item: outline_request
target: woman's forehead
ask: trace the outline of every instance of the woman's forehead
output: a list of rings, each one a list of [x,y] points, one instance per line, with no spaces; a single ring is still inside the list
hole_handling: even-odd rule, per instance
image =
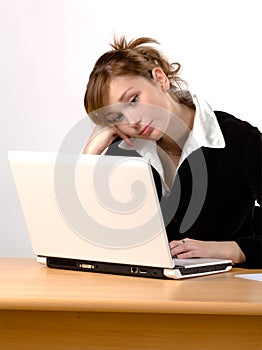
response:
[[[127,85],[134,84],[142,79],[140,76],[132,76],[127,75],[123,76],[118,76],[110,79],[109,86],[110,90],[112,88],[116,89],[115,88],[125,87]]]
[[[136,89],[146,83],[146,79],[140,76],[118,76],[120,77],[113,78],[110,82],[108,88],[108,103],[111,104],[115,104],[124,102],[127,95],[133,91],[133,89]]]

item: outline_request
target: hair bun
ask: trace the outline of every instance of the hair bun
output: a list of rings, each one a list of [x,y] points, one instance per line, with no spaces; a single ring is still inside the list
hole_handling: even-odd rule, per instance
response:
[[[140,46],[146,44],[159,44],[159,42],[158,42],[154,39],[146,37],[142,37],[137,39],[133,39],[128,42],[127,41],[125,37],[126,36],[122,36],[118,39],[115,35],[113,44],[110,44],[111,47],[115,50],[131,50],[135,49]]]

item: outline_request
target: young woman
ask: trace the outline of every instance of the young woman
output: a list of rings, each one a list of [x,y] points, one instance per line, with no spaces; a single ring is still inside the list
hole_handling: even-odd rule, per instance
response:
[[[224,112],[212,110],[209,105],[186,89],[186,85],[179,76],[181,64],[169,63],[165,56],[151,44],[159,44],[152,38],[141,38],[127,42],[124,36],[119,39],[115,39],[111,51],[105,53],[97,61],[90,75],[85,95],[85,109],[96,126],[85,147],[84,154],[100,154],[107,150],[109,154],[139,155],[150,161],[156,173],[155,178],[157,188],[175,209],[173,214],[167,225],[167,231],[172,255],[180,258],[203,257],[230,259],[236,264],[251,268],[262,268],[261,227],[261,216],[260,212],[261,198],[261,133],[257,128]],[[120,144],[114,141],[123,140]]]

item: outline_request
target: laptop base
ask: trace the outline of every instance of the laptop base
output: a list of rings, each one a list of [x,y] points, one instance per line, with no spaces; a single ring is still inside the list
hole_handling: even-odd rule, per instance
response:
[[[122,264],[83,260],[54,257],[48,257],[38,256],[37,261],[42,264],[46,265],[47,267],[59,269],[73,270],[87,272],[103,273],[141,277],[164,279],[179,279],[223,272],[228,271],[233,267],[227,264],[229,263],[223,263],[215,265],[200,266],[192,268],[192,267],[187,268],[183,266],[177,266],[173,269],[167,268],[167,269],[155,267]]]

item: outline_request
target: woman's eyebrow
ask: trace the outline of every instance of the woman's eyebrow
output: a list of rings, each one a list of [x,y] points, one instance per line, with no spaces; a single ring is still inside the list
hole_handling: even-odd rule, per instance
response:
[[[106,117],[110,116],[111,115],[115,114],[116,113],[112,111],[108,111],[110,112],[106,113]]]
[[[119,99],[119,102],[123,102],[124,99],[126,94],[129,93],[127,92],[133,88],[132,86],[128,88],[124,91],[124,92]]]

